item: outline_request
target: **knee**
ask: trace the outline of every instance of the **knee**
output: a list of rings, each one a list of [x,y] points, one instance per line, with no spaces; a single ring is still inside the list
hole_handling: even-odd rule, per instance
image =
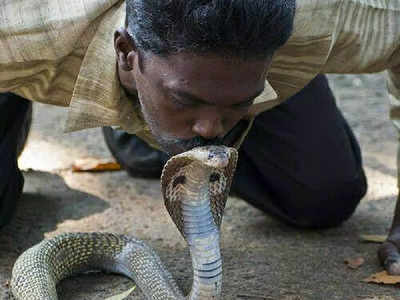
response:
[[[306,228],[325,228],[337,226],[351,217],[360,201],[367,191],[367,181],[363,172],[359,178],[351,182],[336,182],[317,189],[303,186],[297,189],[295,197],[291,202],[292,204],[286,207],[287,213],[292,221],[293,225]]]

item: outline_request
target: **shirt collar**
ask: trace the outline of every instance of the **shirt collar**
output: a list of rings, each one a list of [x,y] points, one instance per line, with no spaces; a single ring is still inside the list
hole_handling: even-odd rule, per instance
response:
[[[264,91],[256,98],[252,106],[250,107],[249,112],[249,116],[255,116],[260,113],[273,107],[280,103],[278,99],[278,96],[276,92],[269,82],[270,81],[266,80],[265,83]]]

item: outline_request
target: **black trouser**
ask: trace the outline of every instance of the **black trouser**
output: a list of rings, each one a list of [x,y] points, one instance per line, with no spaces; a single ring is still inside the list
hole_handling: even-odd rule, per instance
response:
[[[351,216],[360,200],[366,193],[367,185],[362,163],[359,146],[350,128],[335,104],[335,100],[325,76],[320,75],[308,84],[304,89],[284,103],[273,109],[260,114],[255,120],[254,124],[240,150],[237,170],[231,190],[256,207],[293,225],[304,227],[325,227],[337,225]]]
[[[24,182],[22,174],[17,165],[17,158],[24,146],[29,129],[31,121],[32,106],[31,102],[20,97],[9,93],[0,94],[0,227],[6,224],[12,216],[15,210],[16,204],[22,193],[23,186]]]

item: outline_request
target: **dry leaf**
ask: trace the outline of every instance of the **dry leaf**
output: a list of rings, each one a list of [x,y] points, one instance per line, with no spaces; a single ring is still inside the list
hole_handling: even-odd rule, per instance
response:
[[[352,269],[356,269],[363,265],[365,261],[364,258],[360,257],[355,258],[347,259],[344,261],[347,266]]]
[[[400,276],[396,276],[390,275],[385,271],[384,271],[374,274],[367,278],[363,280],[364,282],[373,283],[392,284],[396,284],[400,283]]]
[[[104,299],[107,300],[122,300],[129,296],[130,293],[134,291],[133,290],[137,287],[135,286],[133,286],[133,287],[126,291],[117,295]]]
[[[390,296],[369,296],[368,298],[358,299],[357,297],[357,300],[396,300],[396,299]]]
[[[121,170],[121,166],[117,163],[116,162],[105,159],[87,158],[83,158],[85,159],[80,159],[76,160],[72,166],[72,170],[75,172],[89,172],[97,171],[95,172],[102,171],[112,171]]]
[[[386,241],[387,237],[387,235],[360,235],[360,237],[361,241],[365,242],[382,243]]]

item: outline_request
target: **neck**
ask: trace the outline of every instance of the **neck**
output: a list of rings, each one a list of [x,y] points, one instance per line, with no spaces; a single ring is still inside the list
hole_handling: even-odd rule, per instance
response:
[[[188,197],[182,201],[182,211],[184,215],[184,234],[188,243],[192,260],[193,272],[193,282],[191,291],[187,298],[191,300],[212,299],[220,299],[222,280],[222,262],[219,243],[219,230],[215,223],[211,212],[209,194],[206,192],[199,192],[199,189],[207,189],[208,182],[204,186],[197,181],[191,182],[190,175],[185,179],[188,181],[186,186],[189,190],[187,195],[205,195],[203,199],[197,196],[194,200]]]

